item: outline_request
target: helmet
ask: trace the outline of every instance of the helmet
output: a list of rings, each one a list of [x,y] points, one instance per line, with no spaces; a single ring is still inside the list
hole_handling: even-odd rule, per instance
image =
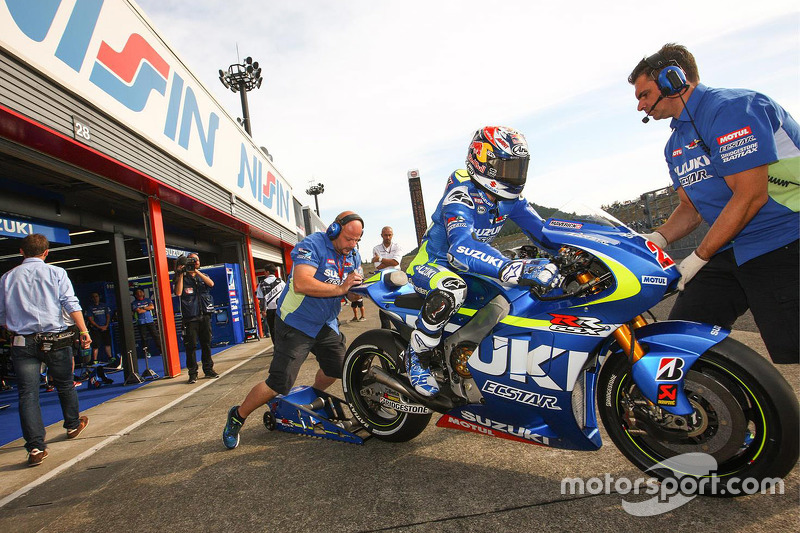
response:
[[[467,170],[473,182],[479,187],[490,193],[503,199],[515,199],[519,197],[525,185],[530,157],[526,140],[521,133],[511,128],[503,127],[485,127],[476,132],[470,145],[466,160]]]

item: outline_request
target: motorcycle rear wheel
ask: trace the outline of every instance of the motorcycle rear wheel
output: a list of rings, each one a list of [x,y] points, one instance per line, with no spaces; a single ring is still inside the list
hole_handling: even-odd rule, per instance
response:
[[[798,459],[800,408],[794,391],[773,365],[745,345],[728,337],[703,354],[686,374],[684,384],[687,397],[695,410],[691,417],[673,417],[645,399],[633,381],[627,358],[620,354],[613,354],[602,368],[598,383],[598,410],[609,436],[624,455],[640,469],[662,480],[669,478],[678,481],[687,476],[695,478],[692,483],[680,483],[682,492],[694,492],[705,495],[730,497],[750,493],[757,484],[758,490],[772,485],[791,471]],[[696,460],[709,467],[709,456],[713,457],[712,468],[698,469]]]
[[[385,330],[372,330],[357,337],[350,346],[345,359],[342,383],[345,398],[353,414],[371,434],[380,439],[392,442],[405,442],[419,435],[427,426],[432,414],[412,414],[395,410],[379,403],[376,391],[384,390],[390,394],[398,394],[381,384],[374,381],[366,374],[373,365],[379,366],[385,371],[396,376],[402,347],[391,331]]]

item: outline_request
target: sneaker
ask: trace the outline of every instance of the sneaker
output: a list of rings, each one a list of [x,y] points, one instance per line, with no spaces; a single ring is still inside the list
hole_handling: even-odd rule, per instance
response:
[[[216,372],[213,370],[209,371],[211,372],[205,373],[205,378],[211,379],[215,379],[220,377],[220,375]]]
[[[190,375],[187,383],[189,384],[193,384],[197,382],[197,376],[195,375]]]
[[[366,321],[366,318],[365,317],[361,317],[357,320],[360,322]]]
[[[122,367],[122,363],[121,358],[117,359],[118,358],[114,358],[109,361],[109,362],[104,365],[108,369],[121,369]]]
[[[240,441],[239,432],[245,420],[241,420],[236,416],[237,412],[238,406],[232,406],[228,412],[226,424],[223,430],[222,437],[224,446],[228,449],[233,449],[238,446]]]
[[[355,317],[352,319],[350,319],[350,322],[357,322],[358,320],[359,319]]]
[[[45,389],[45,392],[53,392],[55,389],[53,385],[48,384]]]
[[[439,391],[438,385],[435,379],[432,375],[429,369],[425,368],[421,365],[417,354],[409,347],[405,358],[406,368],[411,384],[418,393],[424,396],[429,397],[436,395]]]
[[[78,427],[67,431],[67,439],[73,439],[79,436],[82,432],[88,425],[89,420],[87,416],[81,416],[79,419],[79,423]]]
[[[29,452],[27,462],[28,467],[40,466],[44,459],[48,457],[49,453],[47,449],[43,450],[39,450],[38,448],[35,448]]]

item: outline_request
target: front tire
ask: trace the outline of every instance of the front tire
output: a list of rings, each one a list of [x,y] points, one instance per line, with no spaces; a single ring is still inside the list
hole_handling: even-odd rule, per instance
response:
[[[728,337],[703,354],[686,374],[683,385],[695,413],[686,417],[672,416],[645,399],[633,381],[628,360],[621,354],[613,354],[602,368],[598,383],[598,407],[603,424],[612,440],[624,455],[640,469],[660,479],[692,476],[698,481],[680,486],[696,487],[698,493],[717,496],[737,496],[754,487],[750,479],[757,480],[759,490],[788,474],[797,462],[800,445],[798,422],[800,415],[797,398],[791,387],[772,365],[750,348]],[[689,463],[699,457],[713,468],[703,471]]]
[[[380,366],[384,371],[395,375],[399,374],[398,367],[401,363],[401,353],[404,348],[396,334],[388,330],[372,330],[361,335],[352,342],[345,359],[342,383],[345,398],[353,414],[371,434],[382,440],[393,442],[405,442],[419,435],[426,428],[432,414],[412,414],[394,410],[380,403],[380,399],[383,395],[398,396],[403,400],[408,400],[399,393],[369,378],[368,371],[374,365]]]

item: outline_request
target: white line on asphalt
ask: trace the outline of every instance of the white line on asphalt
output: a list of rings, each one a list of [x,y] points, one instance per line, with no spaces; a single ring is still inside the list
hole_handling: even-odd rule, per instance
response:
[[[0,509],[4,506],[71,467],[82,460],[87,458],[121,437],[131,432],[143,424],[194,394],[215,382],[217,380],[211,380],[195,388],[164,406],[138,420],[118,433],[110,436],[72,459],[62,464],[20,489],[0,500]],[[267,351],[273,344],[269,344],[266,348],[232,367],[221,374],[223,376]]]

